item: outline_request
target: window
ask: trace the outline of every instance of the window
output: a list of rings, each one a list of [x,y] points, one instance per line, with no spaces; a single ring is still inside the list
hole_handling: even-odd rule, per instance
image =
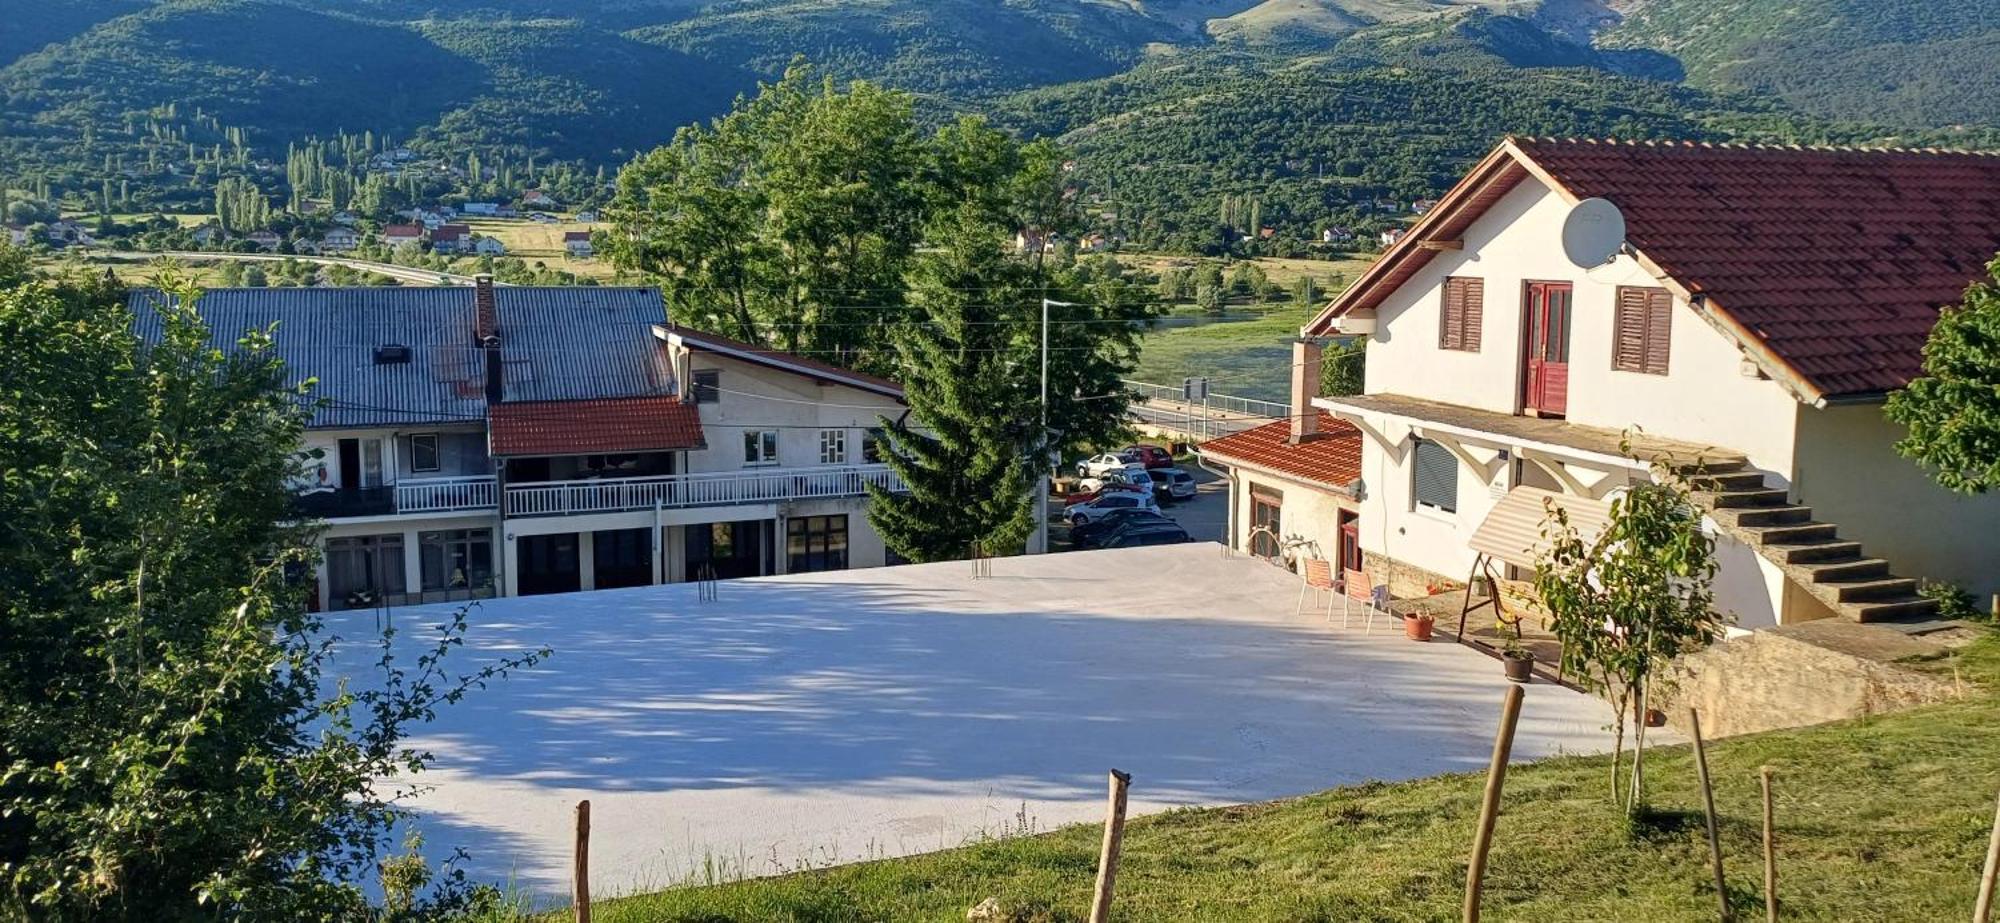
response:
[[[882,428],[870,428],[865,432],[862,445],[862,453],[864,462],[870,464],[882,464],[886,439]]]
[[[1275,558],[1280,554],[1282,543],[1281,521],[1282,491],[1254,484],[1250,488],[1251,503],[1251,523],[1250,552],[1260,557]]]
[[[1443,286],[1439,345],[1441,349],[1474,352],[1480,351],[1483,308],[1483,279],[1468,277],[1447,277]]]
[[[843,429],[829,429],[820,431],[820,463],[828,465],[845,464],[847,460],[847,432]]]
[[[381,604],[385,594],[401,594],[406,592],[402,535],[391,535],[333,538],[326,541],[325,550],[330,606],[333,610],[374,607]]]
[[[381,488],[384,484],[383,459],[383,449],[382,440],[378,438],[367,438],[360,440],[361,460],[361,487],[366,488]]]
[[[746,465],[774,465],[778,463],[778,432],[767,430],[765,431],[749,431],[744,433],[744,461]]]
[[[846,515],[795,517],[787,521],[788,573],[800,573],[845,569],[847,565],[848,536]]]
[[[1458,480],[1457,460],[1454,455],[1441,444],[1427,440],[1419,439],[1414,442],[1413,459],[1413,497],[1417,505],[1449,513],[1456,513]]]
[[[493,575],[491,529],[464,529],[420,533],[420,549],[422,589],[426,591],[483,587],[491,583]]]
[[[1672,296],[1667,290],[1659,288],[1619,287],[1617,293],[1614,351],[1614,370],[1658,375],[1667,375],[1672,307]]]
[[[719,370],[697,370],[692,373],[693,383],[692,391],[695,403],[700,404],[719,402]]]
[[[436,472],[440,470],[439,435],[434,433],[414,434],[409,437],[411,456],[411,467],[413,472]]]

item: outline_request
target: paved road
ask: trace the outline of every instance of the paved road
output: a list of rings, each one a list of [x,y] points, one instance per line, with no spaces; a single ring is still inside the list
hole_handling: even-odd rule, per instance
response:
[[[337,265],[388,276],[403,281],[426,285],[473,285],[474,279],[470,276],[346,257],[253,253],[224,253],[200,251],[94,251],[100,255],[116,259],[149,260],[164,257],[188,261],[207,261],[226,260],[242,262],[279,262],[291,260],[329,266]]]

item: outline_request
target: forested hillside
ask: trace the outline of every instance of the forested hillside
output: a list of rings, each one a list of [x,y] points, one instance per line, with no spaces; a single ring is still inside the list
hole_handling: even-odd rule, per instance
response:
[[[2000,125],[2000,0],[1643,0],[1628,18],[1599,37],[1603,46],[1654,49],[1676,58],[1693,85],[1769,93],[1805,110],[1830,117],[1867,120],[1923,128],[1960,124]]]
[[[242,176],[282,201],[277,167],[290,147],[345,132],[385,151],[393,140],[450,163],[568,164],[571,177],[608,170],[727,108],[729,101],[802,54],[835,79],[866,78],[915,92],[927,120],[979,112],[1024,133],[1062,138],[1077,151],[1076,171],[1104,233],[1176,248],[1206,248],[1265,227],[1297,240],[1334,225],[1368,228],[1406,218],[1410,201],[1436,194],[1467,162],[1507,132],[1744,140],[1989,145],[2000,118],[2000,0],[1884,2],[1869,0],[655,0],[0,0],[0,187],[62,199],[68,209],[199,207],[223,176]]]

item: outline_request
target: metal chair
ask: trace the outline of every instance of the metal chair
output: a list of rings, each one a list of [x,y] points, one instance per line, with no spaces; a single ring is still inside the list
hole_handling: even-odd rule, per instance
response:
[[[1295,615],[1302,610],[1306,593],[1310,590],[1313,594],[1316,612],[1320,609],[1320,594],[1326,594],[1325,610],[1330,621],[1333,597],[1335,586],[1330,563],[1324,559],[1315,557],[1306,559],[1298,602],[1295,608]]]

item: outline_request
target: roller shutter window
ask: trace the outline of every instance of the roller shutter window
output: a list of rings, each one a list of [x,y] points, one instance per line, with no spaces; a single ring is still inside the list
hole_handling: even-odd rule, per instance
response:
[[[1617,291],[1617,302],[1615,324],[1614,365],[1615,370],[1661,375],[1668,373],[1672,297],[1668,291],[1660,288],[1620,287]]]
[[[1483,279],[1468,277],[1447,277],[1443,286],[1439,344],[1441,349],[1472,352],[1480,352],[1483,311]]]
[[[1451,452],[1438,443],[1417,438],[1413,450],[1413,497],[1417,505],[1449,513],[1455,513],[1457,506],[1458,482],[1457,460]]]

